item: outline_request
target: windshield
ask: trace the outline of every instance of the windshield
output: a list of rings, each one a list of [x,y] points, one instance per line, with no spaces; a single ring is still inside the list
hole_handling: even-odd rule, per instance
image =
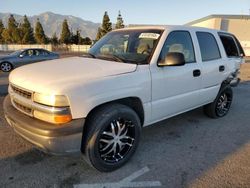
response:
[[[12,56],[18,55],[24,50],[19,50],[14,52],[13,52],[8,55],[14,55]]]
[[[89,50],[89,54],[93,57],[120,62],[129,63],[141,64],[145,64],[149,63],[149,61],[160,38],[163,30],[155,29],[144,29],[142,30],[129,30],[115,31],[107,34],[100,40]]]

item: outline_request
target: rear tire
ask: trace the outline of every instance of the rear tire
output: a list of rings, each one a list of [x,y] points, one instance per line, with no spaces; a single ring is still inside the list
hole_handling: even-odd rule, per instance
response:
[[[204,107],[204,113],[209,117],[213,118],[217,118],[224,117],[229,112],[231,105],[233,97],[233,93],[232,88],[228,85],[223,87],[222,87],[219,92],[215,100],[211,103],[205,106]]]
[[[125,164],[133,155],[137,148],[139,143],[141,131],[141,125],[140,120],[138,116],[135,111],[128,107],[124,105],[118,104],[110,104],[100,108],[93,114],[89,116],[86,126],[88,126],[86,133],[83,134],[86,138],[85,152],[84,156],[86,161],[93,167],[100,171],[107,172],[115,170],[119,168]]]

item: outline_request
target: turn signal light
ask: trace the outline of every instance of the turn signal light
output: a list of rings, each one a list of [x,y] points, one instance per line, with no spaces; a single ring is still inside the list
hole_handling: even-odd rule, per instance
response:
[[[38,111],[34,111],[34,117],[41,120],[51,123],[56,124],[62,124],[70,122],[72,120],[72,116],[70,114],[64,115],[49,114],[42,112]]]

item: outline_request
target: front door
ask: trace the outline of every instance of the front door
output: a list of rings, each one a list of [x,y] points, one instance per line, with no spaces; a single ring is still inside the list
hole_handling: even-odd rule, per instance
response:
[[[18,58],[18,62],[17,66],[20,66],[31,63],[33,58],[32,59],[33,54],[33,50],[24,50],[20,55]]]
[[[162,49],[159,59],[159,61],[164,60],[166,56],[169,52],[178,52],[184,55],[186,64],[183,66],[175,66],[155,67],[151,67],[152,83],[152,122],[172,116],[188,110],[197,106],[201,104],[199,93],[201,86],[201,72],[199,63],[197,63],[195,56],[195,52],[193,44],[191,34],[187,31],[172,31],[168,36]]]

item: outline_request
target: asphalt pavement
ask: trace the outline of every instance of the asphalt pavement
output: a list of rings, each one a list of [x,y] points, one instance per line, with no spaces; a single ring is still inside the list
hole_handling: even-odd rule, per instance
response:
[[[234,93],[233,103],[230,112],[226,117],[219,119],[211,119],[205,116],[201,108],[192,111],[161,122],[143,129],[141,142],[137,151],[132,159],[123,167],[111,173],[101,173],[88,166],[81,156],[70,156],[64,157],[48,155],[38,150],[15,133],[7,124],[4,118],[2,106],[3,99],[7,93],[8,79],[8,74],[0,73],[0,187],[16,188],[17,187],[34,187],[38,188],[51,187],[55,188],[60,187],[86,187],[90,188],[95,187],[105,188],[112,187],[152,187],[173,188],[192,187],[233,187],[250,187],[250,64],[245,64],[242,70],[242,82],[238,87],[233,89]]]

